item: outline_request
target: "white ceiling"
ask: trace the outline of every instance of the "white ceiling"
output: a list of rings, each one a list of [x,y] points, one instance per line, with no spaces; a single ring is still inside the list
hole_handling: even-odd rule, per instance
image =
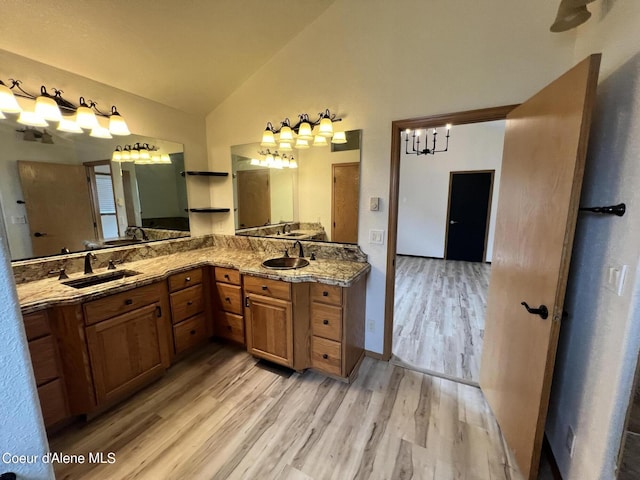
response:
[[[2,0],[2,12],[0,16],[0,48],[188,112],[204,115],[212,110],[307,25],[336,0],[66,0],[58,2],[39,0]]]

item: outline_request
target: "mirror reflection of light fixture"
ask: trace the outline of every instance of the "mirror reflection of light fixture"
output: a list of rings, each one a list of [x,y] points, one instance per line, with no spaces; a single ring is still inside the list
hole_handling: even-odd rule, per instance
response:
[[[134,162],[139,165],[153,165],[172,164],[171,159],[169,154],[160,152],[157,146],[146,143],[136,143],[133,145],[124,145],[126,146],[117,145],[112,155],[111,160],[114,162],[129,163]]]
[[[562,0],[558,8],[556,18],[550,29],[550,31],[555,33],[564,32],[574,28],[586,22],[591,16],[591,14],[587,8],[586,5],[594,1],[595,0]]]
[[[289,118],[285,118],[280,124],[281,125],[279,129],[274,128],[272,123],[268,122],[262,136],[261,147],[269,148],[278,146],[280,151],[291,151],[292,148],[299,149],[305,149],[311,147],[310,142],[313,141],[313,146],[327,146],[329,138],[334,143],[346,143],[346,137],[344,131],[334,131],[334,124],[342,120],[327,109],[323,112],[319,112],[317,121],[311,121],[308,114],[298,114],[299,120],[295,125],[291,125]],[[313,128],[316,127],[317,132],[314,135]]]
[[[266,157],[262,160],[251,159],[250,164],[253,165],[258,165],[264,167],[280,169],[287,168],[297,168],[297,163],[292,155],[282,154],[277,151],[272,152],[268,149],[265,151],[258,151],[259,154]]]
[[[75,105],[62,97],[62,91],[54,88],[52,95],[41,85],[39,95],[34,95],[24,90],[19,80],[10,79],[10,87],[0,80],[0,120],[6,118],[5,114],[20,114],[17,121],[25,125],[43,127],[48,126],[47,121],[59,123],[57,130],[73,133],[82,133],[83,129],[91,132],[91,136],[102,138],[112,138],[111,135],[129,135],[130,131],[124,119],[113,105],[109,113],[102,112],[98,108],[96,103],[90,100],[86,102],[83,96],[79,98],[79,105]],[[35,102],[34,111],[24,111],[17,101],[17,97],[24,98]],[[100,127],[96,115],[109,118],[109,128]],[[108,135],[103,131],[107,131]]]
[[[420,128],[413,131],[409,130],[409,129],[405,131],[405,154],[425,155],[439,153],[448,151],[450,132],[452,125],[447,123],[446,128],[446,143],[444,148],[439,150],[437,148],[437,137],[438,133],[436,128],[431,129],[432,131],[432,145],[431,149],[426,146],[429,140],[429,129],[426,129],[424,143],[425,147],[421,149],[420,132]],[[412,150],[408,148],[410,134],[412,138]]]

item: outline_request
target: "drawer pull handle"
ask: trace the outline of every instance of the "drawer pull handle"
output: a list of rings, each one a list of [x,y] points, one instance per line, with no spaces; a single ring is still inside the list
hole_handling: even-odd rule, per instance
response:
[[[322,294],[324,297],[327,297],[329,293],[328,291],[323,291]]]
[[[329,324],[329,320],[325,319],[324,321],[323,319],[323,324],[326,325],[328,325]]]
[[[324,354],[323,353],[322,358],[326,360],[327,359],[329,358],[328,354]]]
[[[228,274],[224,274],[224,278],[228,280],[230,279],[229,275]]]
[[[191,306],[193,303],[193,301],[188,301],[187,304],[189,306]]]
[[[131,305],[133,304],[133,300],[131,299],[126,299],[124,303],[126,304],[124,305]]]
[[[265,291],[269,288],[265,285],[261,285],[263,286],[261,287],[263,291]]]
[[[196,334],[196,330],[191,330],[190,333],[191,335],[195,335]]]
[[[185,280],[185,282],[189,282],[191,281],[191,277],[186,277]]]
[[[229,297],[225,297],[225,301],[228,303],[231,303],[231,301]]]

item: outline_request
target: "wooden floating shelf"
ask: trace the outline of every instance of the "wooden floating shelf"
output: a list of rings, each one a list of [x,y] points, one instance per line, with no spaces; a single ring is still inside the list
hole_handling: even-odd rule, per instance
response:
[[[192,208],[188,209],[184,210],[188,212],[199,213],[219,213],[230,212],[230,208]]]
[[[184,171],[180,173],[184,177],[185,175],[192,176],[198,176],[219,177],[226,177],[230,174],[228,172],[224,172],[202,171]]]

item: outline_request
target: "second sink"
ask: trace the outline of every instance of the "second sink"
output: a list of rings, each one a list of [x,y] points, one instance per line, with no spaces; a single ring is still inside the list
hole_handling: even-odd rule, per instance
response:
[[[265,268],[286,270],[284,269],[293,269],[302,268],[309,265],[309,261],[304,258],[294,257],[280,257],[278,258],[274,258],[263,261],[262,264]]]

